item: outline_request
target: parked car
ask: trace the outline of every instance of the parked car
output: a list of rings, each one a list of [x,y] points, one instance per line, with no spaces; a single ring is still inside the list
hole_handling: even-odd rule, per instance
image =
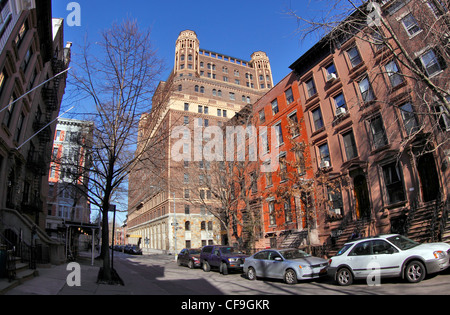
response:
[[[136,255],[142,255],[142,251],[139,247],[138,245],[125,245],[124,252],[129,254]]]
[[[200,267],[200,257],[201,249],[197,248],[192,249],[192,248],[188,249],[186,248],[182,250],[181,250],[179,254],[178,253],[177,261],[178,265],[185,265],[192,269],[196,267]]]
[[[205,272],[209,272],[213,268],[219,268],[220,274],[227,275],[230,270],[242,270],[245,260],[248,255],[245,255],[233,247],[232,246],[216,245],[209,245],[203,247],[200,256],[200,261],[202,268]]]
[[[322,258],[314,257],[307,253],[298,249],[266,249],[258,252],[246,259],[244,265],[244,272],[249,280],[254,280],[258,277],[267,278],[283,279],[287,284],[294,284],[301,280],[318,278],[327,275],[328,261]]]
[[[332,257],[329,262],[328,274],[340,285],[351,285],[354,279],[362,279],[372,277],[375,271],[379,274],[380,278],[387,277],[401,277],[412,283],[416,283],[422,281],[427,274],[431,274],[439,272],[449,267],[450,245],[446,243],[428,243],[420,244],[404,236],[396,234],[389,234],[352,241],[347,243],[338,251],[337,255]]]

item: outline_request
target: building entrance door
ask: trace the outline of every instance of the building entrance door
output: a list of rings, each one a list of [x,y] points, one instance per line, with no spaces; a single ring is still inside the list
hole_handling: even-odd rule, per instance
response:
[[[353,182],[354,180],[354,192],[356,203],[356,215],[358,219],[363,218],[370,217],[370,204],[369,193],[367,185],[366,177],[360,174],[354,177]]]

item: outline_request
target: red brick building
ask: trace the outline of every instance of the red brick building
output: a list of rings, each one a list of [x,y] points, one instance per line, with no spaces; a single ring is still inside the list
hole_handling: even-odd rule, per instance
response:
[[[258,193],[261,198],[261,209],[264,220],[264,239],[255,246],[300,246],[303,238],[301,231],[308,227],[309,245],[320,245],[323,254],[331,254],[354,234],[364,236],[393,232],[405,234],[419,241],[431,241],[445,238],[448,228],[447,219],[450,170],[448,166],[450,154],[448,135],[450,128],[448,114],[449,94],[448,65],[450,61],[448,46],[442,36],[434,36],[449,28],[446,13],[449,9],[439,1],[380,1],[381,23],[377,25],[366,25],[367,11],[357,11],[341,25],[355,25],[349,28],[337,28],[322,39],[290,66],[292,73],[254,104],[253,115],[260,118],[258,124],[275,126],[281,164],[279,170],[271,175],[260,175],[258,183]],[[291,166],[296,164],[295,156],[286,140],[288,133],[288,121],[295,117],[300,124],[300,134],[294,141],[307,142],[309,153],[305,152],[305,179],[311,181],[315,188],[311,211],[316,216],[315,225],[301,223],[302,195],[298,189],[293,197],[285,193],[293,189],[282,189],[284,184],[294,188],[301,183],[290,183],[286,176],[292,173]]]

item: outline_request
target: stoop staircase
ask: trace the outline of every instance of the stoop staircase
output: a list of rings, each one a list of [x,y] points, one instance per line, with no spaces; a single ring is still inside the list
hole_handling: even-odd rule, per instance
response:
[[[30,279],[31,279],[39,275],[38,271],[34,269],[29,269],[29,262],[22,263],[20,257],[12,257],[13,260],[12,265],[15,266],[14,269],[9,271],[12,279],[4,278],[0,278],[0,295],[3,295],[10,290]]]
[[[307,231],[291,231],[282,241],[280,247],[283,248],[298,248],[302,245],[303,241],[307,239]]]
[[[413,209],[413,211],[410,215],[407,232],[408,237],[420,243],[435,242],[439,241],[440,236],[444,240],[445,237],[447,242],[450,242],[450,228],[448,211],[445,210],[446,206],[443,202],[434,201]]]
[[[333,245],[328,248],[327,253],[328,257],[334,256],[343,246],[346,243],[351,239],[354,232],[357,231],[360,233],[360,237],[365,237],[370,236],[369,229],[370,220],[364,219],[361,220],[348,222],[342,231],[342,232]]]

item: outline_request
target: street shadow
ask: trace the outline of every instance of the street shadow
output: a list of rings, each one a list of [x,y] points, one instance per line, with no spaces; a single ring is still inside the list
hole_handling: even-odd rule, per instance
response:
[[[136,294],[159,294],[182,295],[223,295],[224,293],[207,281],[203,279],[180,279],[176,280],[170,279],[164,279],[166,276],[166,269],[164,265],[154,264],[150,265],[143,263],[130,260],[127,260],[126,267],[120,263],[116,264],[115,268],[122,277],[125,287],[130,286],[134,286]],[[179,273],[180,277],[185,275],[186,271],[184,270]]]

